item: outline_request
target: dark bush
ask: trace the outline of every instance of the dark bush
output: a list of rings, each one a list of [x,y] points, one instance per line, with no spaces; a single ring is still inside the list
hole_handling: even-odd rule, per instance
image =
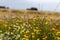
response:
[[[39,10],[36,8],[32,7],[31,10]]]
[[[27,10],[36,10],[37,12],[38,9],[34,7],[30,8],[31,9],[27,8]]]
[[[0,8],[7,8],[4,6],[0,6]]]
[[[0,8],[9,9],[9,7],[1,6],[0,7]]]

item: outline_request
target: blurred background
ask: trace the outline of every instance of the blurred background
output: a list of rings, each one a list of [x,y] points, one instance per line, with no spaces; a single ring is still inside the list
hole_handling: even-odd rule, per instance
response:
[[[59,13],[60,9],[60,0],[0,0],[0,6],[3,6],[8,7],[12,9],[24,10],[28,8],[35,7],[39,9],[39,10],[46,11],[58,11]]]

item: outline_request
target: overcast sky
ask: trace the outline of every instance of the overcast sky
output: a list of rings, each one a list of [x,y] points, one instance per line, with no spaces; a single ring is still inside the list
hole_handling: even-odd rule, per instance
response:
[[[26,9],[26,8],[35,7],[38,8],[39,10],[44,10],[44,11],[55,11],[56,8],[56,11],[60,11],[60,5],[58,7],[57,6],[59,4],[60,0],[0,0],[0,6],[6,6],[6,7],[9,7],[13,9],[20,9],[21,10],[21,9]],[[56,7],[57,7],[57,8]]]

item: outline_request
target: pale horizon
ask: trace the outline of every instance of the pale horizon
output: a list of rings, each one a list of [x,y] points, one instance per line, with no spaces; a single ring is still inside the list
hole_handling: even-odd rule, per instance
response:
[[[0,6],[5,6],[11,8],[11,9],[20,9],[21,10],[21,9],[27,9],[27,8],[35,7],[38,8],[38,10],[43,10],[43,11],[59,11],[60,12],[60,5],[59,2],[60,2],[60,0],[0,0]],[[58,8],[57,5],[58,5]],[[58,4],[59,4],[59,5]],[[57,7],[57,8],[56,7]],[[56,9],[56,10],[55,10]]]

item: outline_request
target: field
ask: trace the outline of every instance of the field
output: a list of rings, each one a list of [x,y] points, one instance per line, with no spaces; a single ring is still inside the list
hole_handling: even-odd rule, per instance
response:
[[[37,11],[32,11],[22,10],[24,11],[20,10],[12,10],[8,9],[10,10],[5,9],[1,9],[0,12],[0,40],[60,40],[60,16],[59,12],[45,12],[39,11],[41,12]]]

